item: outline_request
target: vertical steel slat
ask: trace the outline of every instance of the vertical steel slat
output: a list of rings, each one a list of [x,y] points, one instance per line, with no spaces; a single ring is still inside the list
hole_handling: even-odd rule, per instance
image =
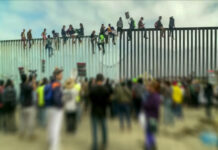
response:
[[[166,78],[166,71],[167,73],[166,68],[166,64],[167,66],[166,61],[167,60],[166,57],[167,56],[166,53],[167,53],[166,48],[166,34],[164,34],[164,50],[163,54],[164,52],[163,65],[163,76],[165,80]]]
[[[181,33],[182,35],[181,29],[179,29],[179,76],[181,79],[182,75],[182,38]]]
[[[193,75],[193,63],[194,59],[193,54],[193,30],[191,30],[191,61],[190,59],[191,64],[190,66],[191,68],[190,74],[191,72],[191,78]]]
[[[174,32],[175,32],[174,36],[175,34],[175,76],[177,80],[178,78],[178,63],[179,63],[177,55],[178,55],[177,52],[178,54],[177,43],[177,31],[175,28]],[[172,36],[172,38],[173,38],[173,37]]]
[[[146,40],[145,43],[145,53],[144,50],[144,40],[143,35],[146,34],[146,30],[144,34],[144,32],[143,30],[141,33],[141,74],[143,74],[146,70],[147,69],[146,66],[147,65],[146,60],[147,60],[146,57],[147,50],[146,49]]]
[[[189,58],[190,51],[189,46],[189,30],[187,30],[187,49],[186,47],[187,55],[187,65],[186,63],[187,67],[187,76],[191,75],[190,74],[189,68],[190,64],[190,58],[189,60],[190,56]]]
[[[122,67],[121,69],[122,63],[121,65],[122,61],[121,62],[122,56],[121,58],[122,54],[122,48],[121,43],[122,37],[120,34],[119,39],[119,61],[120,59],[119,64],[119,77],[120,81],[122,77],[121,78],[122,74]],[[120,33],[121,35],[121,32]]]
[[[209,46],[208,48],[209,44],[208,46],[209,42],[209,31],[207,28],[206,33],[206,74],[207,72],[209,68],[208,69],[209,65]]]
[[[197,56],[198,51],[197,53],[197,43],[198,39],[196,38],[198,38],[197,33],[198,35],[198,31],[199,30],[195,29],[195,68],[194,66],[195,73],[195,77],[197,77],[197,63],[198,65],[197,60],[198,57]]]
[[[150,77],[151,73],[151,31],[148,31],[149,36],[148,47],[148,62],[147,60],[148,64],[148,72]],[[146,43],[147,43],[147,42],[146,41]]]
[[[159,30],[156,30],[156,45],[155,54],[156,52],[155,59],[155,64],[156,62],[155,66],[156,72],[156,77],[159,78],[159,64],[158,51],[159,51],[158,48],[159,50],[158,44],[159,46],[159,41],[158,36]]]
[[[167,72],[168,79],[171,79],[170,75],[171,77],[170,72],[170,46],[169,33],[169,29],[168,31],[167,34],[168,32],[167,39],[167,47],[168,51],[167,55],[168,53],[167,62],[167,70],[166,68]]]
[[[154,60],[155,62],[154,57],[155,57],[154,54],[154,49],[155,51],[154,46],[154,31],[152,29],[152,73],[153,77],[156,77],[154,72],[155,72],[154,68],[155,70],[154,65]]]
[[[162,37],[160,37],[160,48],[159,57],[160,61],[159,62],[159,78],[163,78],[163,74],[162,69],[163,66],[162,61],[163,52],[162,47]],[[165,39],[165,35],[164,33],[164,37]]]
[[[213,59],[214,61],[213,56],[214,56],[213,53],[213,31],[211,28],[210,32],[211,30],[211,35],[210,42],[211,40],[210,47],[211,49],[210,54],[211,58],[210,56],[211,63],[210,61],[210,68],[211,70],[215,69],[213,63]]]
[[[203,34],[202,35],[203,35],[202,38],[202,45],[203,43],[202,50],[202,65],[203,63],[202,67],[203,66],[201,70],[201,66],[201,30],[198,30],[198,41],[199,39],[198,48],[199,48],[198,55],[198,71],[199,69],[198,73],[199,71],[199,76],[203,75],[202,76],[203,78],[204,74],[205,66],[204,59],[205,55],[204,54],[205,50],[204,49],[204,30],[202,30]]]
[[[217,69],[217,41],[218,43],[217,38],[217,29],[215,29],[215,40],[214,41],[215,47],[214,52],[215,50],[215,59],[214,57],[215,61],[215,69]]]
[[[185,59],[186,61],[185,53],[186,49],[185,44],[185,30],[183,30],[183,65],[182,63],[183,67],[183,77],[187,76],[186,75],[185,72]]]

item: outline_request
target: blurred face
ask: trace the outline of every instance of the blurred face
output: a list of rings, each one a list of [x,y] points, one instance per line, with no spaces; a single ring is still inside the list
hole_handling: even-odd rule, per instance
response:
[[[56,77],[56,79],[60,81],[60,79],[61,81],[63,77],[63,73],[59,73]]]

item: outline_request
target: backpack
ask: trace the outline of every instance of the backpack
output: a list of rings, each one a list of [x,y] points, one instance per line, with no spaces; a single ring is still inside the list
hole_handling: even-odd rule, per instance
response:
[[[45,105],[47,106],[51,106],[53,102],[53,93],[52,84],[47,84],[44,89],[44,93]]]

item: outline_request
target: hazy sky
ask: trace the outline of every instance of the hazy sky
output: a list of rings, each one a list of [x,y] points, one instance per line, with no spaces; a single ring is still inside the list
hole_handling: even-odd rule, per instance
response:
[[[43,28],[47,28],[49,34],[53,28],[60,33],[62,25],[67,25],[72,24],[76,28],[78,28],[81,21],[84,25],[85,29],[85,35],[90,34],[93,29],[99,31],[101,23],[107,24],[110,23],[115,26],[119,17],[122,16],[125,22],[125,27],[128,27],[124,14],[127,10],[137,23],[139,19],[143,15],[146,27],[153,27],[155,21],[161,14],[163,17],[163,22],[164,26],[168,26],[169,17],[173,15],[176,21],[176,26],[180,27],[203,26],[218,26],[218,0],[152,0],[148,1],[144,0],[10,0],[0,0],[0,40],[13,39],[20,39],[20,34],[23,28],[33,30],[33,37],[40,37]]]

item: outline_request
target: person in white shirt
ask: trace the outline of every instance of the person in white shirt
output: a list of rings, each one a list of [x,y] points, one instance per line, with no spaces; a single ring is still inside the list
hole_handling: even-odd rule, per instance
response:
[[[65,82],[64,86],[63,95],[63,101],[65,104],[65,109],[66,125],[66,131],[69,133],[75,133],[76,131],[77,122],[76,115],[77,110],[76,97],[77,97],[79,93],[78,92],[75,88],[75,80],[71,78],[70,78]]]

